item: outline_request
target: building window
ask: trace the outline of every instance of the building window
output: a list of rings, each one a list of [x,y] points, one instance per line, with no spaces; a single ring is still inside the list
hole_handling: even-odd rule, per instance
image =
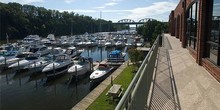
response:
[[[209,39],[207,43],[209,48],[208,49],[209,54],[208,55],[209,59],[213,62],[218,65],[220,65],[220,36],[219,38],[220,32],[220,7],[219,9],[220,5],[220,1],[218,0],[213,0],[213,8],[212,15],[211,30],[211,34]]]
[[[187,32],[188,42],[188,46],[194,49],[196,49],[197,29],[198,18],[199,4],[197,0],[194,4],[193,2],[193,6],[192,4],[191,7],[188,9],[187,14]]]

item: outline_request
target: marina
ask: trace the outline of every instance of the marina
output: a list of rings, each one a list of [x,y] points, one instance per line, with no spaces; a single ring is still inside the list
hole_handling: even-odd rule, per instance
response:
[[[1,46],[0,78],[1,100],[1,110],[12,109],[18,108],[24,110],[30,110],[28,109],[37,110],[42,109],[64,110],[68,110],[70,109],[86,96],[98,85],[121,65],[125,61],[128,59],[127,46],[120,47],[114,46],[105,46],[103,42],[102,45],[88,46],[78,46],[73,44],[68,47],[65,45],[57,46],[51,46],[51,44],[47,42],[39,48],[35,45],[30,48],[26,45],[31,45],[32,40],[28,37],[20,44],[13,44],[17,46],[23,46],[25,43],[27,49],[22,50],[17,50],[12,52],[14,46],[9,47],[12,44],[4,45],[6,47]],[[102,75],[96,74],[102,71],[105,71],[106,73]],[[122,57],[116,56],[119,52]],[[109,61],[113,59],[119,61]],[[13,106],[10,105],[13,103]]]

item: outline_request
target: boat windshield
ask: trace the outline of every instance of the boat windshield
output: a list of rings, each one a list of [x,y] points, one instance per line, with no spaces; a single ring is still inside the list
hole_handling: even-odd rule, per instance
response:
[[[18,58],[23,58],[28,57],[29,54],[19,54],[15,57]]]
[[[39,56],[40,58],[40,54],[30,54],[29,56],[24,59],[29,60],[33,60],[38,59]]]
[[[61,56],[57,56],[56,61],[58,62],[62,62],[68,59],[66,57],[65,55],[59,55]]]
[[[87,59],[83,58],[80,58],[78,64],[82,65],[85,64]]]
[[[52,50],[50,54],[59,54],[61,52],[59,50],[55,49],[53,50]]]
[[[71,55],[73,52],[73,50],[71,49],[67,49],[65,53],[69,55]]]
[[[3,54],[3,55],[7,57],[10,56],[14,56],[18,53],[15,51],[11,51],[13,52],[7,52]]]
[[[54,56],[46,56],[42,58],[44,61],[52,61]]]
[[[40,49],[38,48],[30,48],[30,52],[33,52],[34,53],[38,51]]]
[[[108,69],[107,65],[99,65],[98,70],[107,70]]]

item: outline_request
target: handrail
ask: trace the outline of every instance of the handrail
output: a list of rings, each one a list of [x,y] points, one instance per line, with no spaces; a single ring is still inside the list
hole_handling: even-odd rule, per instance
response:
[[[159,35],[150,49],[142,64],[141,65],[138,70],[129,86],[125,92],[123,96],[116,107],[115,110],[128,109],[144,109],[145,103],[147,99],[148,93],[150,88],[150,84],[151,82],[156,60],[157,52],[159,45],[159,39],[163,39],[161,37],[161,35]],[[143,86],[143,85],[147,86],[146,88],[144,87]],[[147,83],[149,84],[146,84]]]

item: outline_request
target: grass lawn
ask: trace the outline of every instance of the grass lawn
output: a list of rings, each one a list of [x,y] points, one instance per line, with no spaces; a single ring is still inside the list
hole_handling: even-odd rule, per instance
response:
[[[111,85],[109,85],[99,97],[88,107],[88,110],[113,110],[116,106],[118,104],[110,104],[108,100],[109,98],[110,97],[106,96],[107,91],[110,89]],[[124,91],[126,90],[132,80],[132,79],[134,75],[132,72],[135,68],[135,66],[131,65],[127,67],[126,67],[118,77],[117,76],[113,82],[115,84],[121,84],[124,89]]]

